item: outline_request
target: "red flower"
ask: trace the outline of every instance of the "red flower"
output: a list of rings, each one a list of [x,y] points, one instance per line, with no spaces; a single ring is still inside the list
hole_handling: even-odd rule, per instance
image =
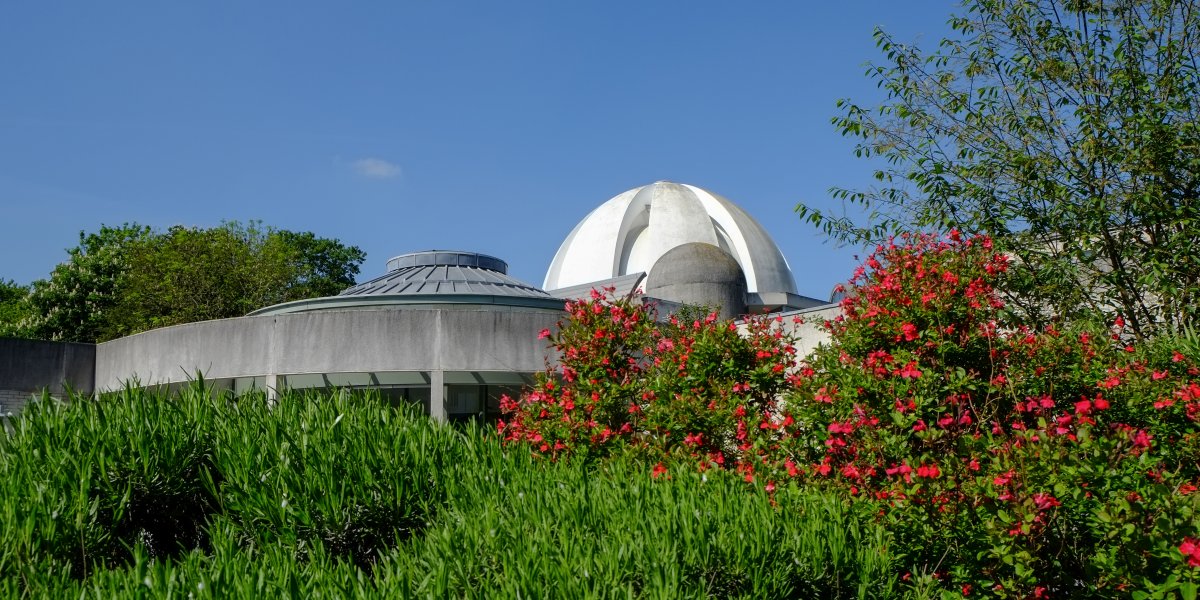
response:
[[[785,465],[787,472],[790,477],[796,477],[799,473],[798,469],[794,462],[789,459],[785,461]]]
[[[886,474],[890,476],[898,474],[902,475],[907,483],[911,483],[911,476],[912,468],[906,463],[905,463],[898,466],[885,469]]]
[[[903,378],[919,378],[923,373],[919,370],[918,370],[916,361],[909,361],[904,367],[896,371],[895,374]]]
[[[853,432],[853,425],[849,422],[842,423],[834,422],[829,425],[827,429],[830,433],[837,434],[842,434],[840,433],[848,434]]]
[[[1178,548],[1190,567],[1196,568],[1200,568],[1200,541],[1190,537],[1186,537]]]
[[[656,479],[663,475],[667,474],[667,468],[660,462],[655,465],[652,470],[652,478]]]
[[[1131,440],[1135,448],[1149,448],[1152,437],[1143,430],[1138,429],[1131,434]]]
[[[1043,493],[1035,493],[1032,497],[1036,507],[1040,510],[1047,510],[1061,505],[1061,502],[1051,495]]]

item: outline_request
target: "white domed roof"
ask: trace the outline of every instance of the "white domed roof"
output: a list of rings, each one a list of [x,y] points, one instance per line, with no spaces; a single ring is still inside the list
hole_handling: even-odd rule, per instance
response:
[[[661,181],[624,192],[601,205],[584,218],[565,239],[555,256],[542,288],[552,290],[606,280],[633,273],[648,272],[657,260],[672,249],[685,244],[699,242],[718,246],[732,256],[744,270],[748,293],[785,292],[795,294],[795,283],[790,268],[777,246],[764,229],[748,214],[728,199],[694,186]]]

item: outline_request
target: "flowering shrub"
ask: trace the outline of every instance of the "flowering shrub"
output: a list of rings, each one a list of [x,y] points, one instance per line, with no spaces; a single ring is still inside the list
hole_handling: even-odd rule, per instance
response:
[[[1007,321],[997,290],[1008,263],[986,238],[963,239],[953,233],[949,239],[913,235],[877,249],[851,281],[841,316],[829,324],[833,340],[811,357],[805,380],[786,406],[803,433],[780,440],[783,459],[804,465],[799,484],[839,488],[861,501],[873,502],[911,558],[913,576],[952,582],[959,593],[994,594],[999,597],[1117,595],[1148,584],[1193,591],[1196,574],[1180,542],[1195,534],[1199,400],[1198,372],[1188,359],[1161,342],[1138,348],[1127,342],[1120,320],[1108,329],[1080,325],[1036,331]]]
[[[543,378],[532,394],[505,403],[511,419],[500,427],[506,440],[554,457],[569,451],[594,457],[625,451],[644,454],[653,477],[669,476],[675,468],[734,468],[755,486],[772,493],[787,488],[819,488],[874,507],[908,566],[904,576],[916,589],[937,588],[950,595],[1010,597],[1123,596],[1138,592],[1195,594],[1200,565],[1196,511],[1200,498],[1200,370],[1172,339],[1158,339],[1134,346],[1121,320],[1103,325],[1071,323],[1035,330],[1009,319],[997,290],[1008,270],[1007,259],[984,237],[966,239],[953,232],[948,237],[908,236],[878,248],[849,282],[841,316],[828,323],[831,340],[798,365],[789,338],[774,321],[751,318],[743,332],[712,317],[656,326],[647,309],[602,294],[568,306],[569,318],[548,338],[563,358],[556,376]]]
[[[716,313],[671,316],[666,322],[656,322],[654,309],[627,298],[613,298],[610,291],[593,293],[591,299],[567,303],[568,316],[554,332],[542,332],[560,357],[557,366],[541,377],[533,390],[520,399],[503,399],[502,408],[509,416],[498,427],[507,442],[526,444],[536,453],[555,457],[567,451],[592,457],[608,456],[616,451],[637,453],[655,461],[684,458],[701,468],[737,468],[752,480],[757,456],[766,454],[781,423],[776,414],[779,397],[798,380],[788,372],[795,364],[795,349],[776,321],[763,318],[750,319],[741,333],[734,323],[718,321]],[[655,476],[666,474],[666,468],[659,464]]]

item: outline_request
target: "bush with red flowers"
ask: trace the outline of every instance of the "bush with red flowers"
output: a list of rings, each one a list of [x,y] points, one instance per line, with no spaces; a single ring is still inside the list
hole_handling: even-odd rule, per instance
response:
[[[1135,347],[1127,338],[1120,321],[1106,328],[1079,324],[1035,330],[1009,321],[997,290],[1007,269],[1007,259],[985,238],[962,239],[953,233],[949,239],[914,235],[877,249],[851,282],[841,316],[829,324],[833,340],[808,359],[812,373],[784,405],[804,433],[780,441],[785,459],[805,467],[797,483],[843,490],[859,501],[874,503],[909,559],[913,580],[1002,597],[1120,595],[1147,588],[1193,590],[1196,574],[1181,555],[1180,541],[1197,533],[1194,517],[1199,453],[1200,381],[1196,368],[1165,339]]]
[[[731,322],[718,320],[715,313],[688,311],[659,323],[653,308],[630,298],[613,298],[610,291],[594,292],[591,299],[567,303],[568,316],[554,332],[544,332],[559,358],[557,365],[542,375],[534,389],[519,399],[504,398],[501,405],[507,414],[498,427],[506,442],[528,445],[535,453],[553,457],[568,453],[594,458],[631,451],[652,461],[687,459],[701,469],[713,467],[743,470],[752,478],[757,456],[765,454],[781,423],[775,414],[779,399],[799,380],[793,373],[797,352],[778,321],[764,318],[749,319],[741,330]]]
[[[660,477],[674,468],[730,469],[771,493],[817,488],[875,508],[907,566],[903,577],[917,590],[955,595],[1006,597],[1121,597],[1143,593],[1194,597],[1200,570],[1196,513],[1200,501],[1200,372],[1186,345],[1165,337],[1134,345],[1120,320],[1107,324],[1067,323],[1035,329],[1010,320],[998,293],[1008,268],[1006,257],[984,237],[966,239],[952,232],[948,237],[909,235],[877,249],[849,283],[840,316],[827,324],[832,339],[798,364],[783,322],[752,318],[742,329],[709,317],[656,324],[647,308],[601,294],[568,307],[569,316],[550,339],[562,357],[556,375],[543,378],[533,393],[506,403],[510,419],[500,426],[505,439],[553,457],[567,452],[598,458],[617,452],[641,453]]]

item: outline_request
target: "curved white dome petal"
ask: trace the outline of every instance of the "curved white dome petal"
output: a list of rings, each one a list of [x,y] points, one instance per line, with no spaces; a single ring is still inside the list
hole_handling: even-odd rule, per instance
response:
[[[742,209],[727,199],[695,186],[660,181],[619,194],[595,209],[572,230],[556,253],[543,285],[547,291],[606,280],[631,273],[648,272],[653,264],[671,249],[688,243],[701,242],[722,248],[736,260],[745,273],[748,292],[796,292],[791,270],[775,243],[761,226]]]

